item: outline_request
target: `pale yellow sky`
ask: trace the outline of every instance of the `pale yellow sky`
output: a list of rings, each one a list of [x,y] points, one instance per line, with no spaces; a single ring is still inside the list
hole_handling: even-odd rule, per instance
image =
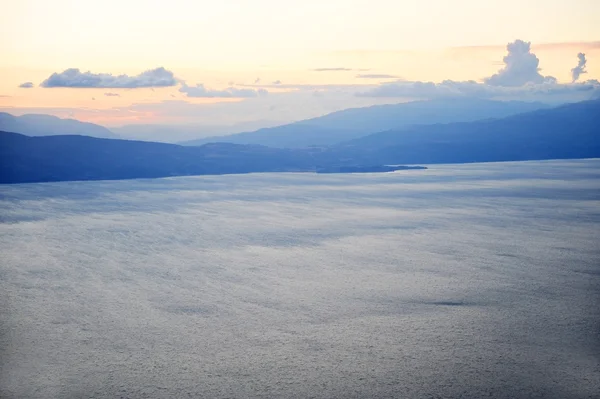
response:
[[[211,88],[225,88],[231,84],[251,84],[259,77],[264,85],[278,80],[286,84],[377,84],[385,80],[358,79],[358,73],[394,75],[407,80],[440,81],[446,79],[479,81],[500,69],[506,44],[516,39],[531,41],[544,75],[552,75],[562,82],[570,81],[570,70],[577,62],[577,52],[585,51],[588,61],[586,79],[600,79],[600,0],[551,0],[526,2],[521,0],[443,0],[413,1],[385,0],[313,0],[295,1],[273,0],[166,1],[150,0],[0,0],[0,108],[16,111],[43,108],[116,109],[134,104],[178,100],[199,104],[226,101],[222,99],[190,99],[179,92],[178,87],[133,89],[41,88],[36,86],[52,73],[72,68],[99,73],[135,75],[161,65],[192,86],[200,82]],[[353,71],[313,72],[311,68],[344,67]],[[37,87],[22,90],[16,86],[29,80]],[[108,91],[120,96],[104,96]],[[105,122],[110,123],[114,117],[112,113]]]

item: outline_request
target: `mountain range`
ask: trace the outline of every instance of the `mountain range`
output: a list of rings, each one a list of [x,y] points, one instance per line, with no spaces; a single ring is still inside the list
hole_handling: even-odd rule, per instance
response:
[[[272,121],[261,121],[241,123],[229,126],[177,125],[128,125],[109,129],[99,125],[46,115],[30,114],[17,117],[6,113],[0,113],[0,130],[19,133],[29,136],[68,135],[76,134],[102,138],[116,138],[175,143],[186,145],[201,145],[212,142],[224,142],[238,144],[254,144],[280,148],[303,148],[313,146],[329,146],[381,131],[404,128],[415,125],[472,121],[490,118],[498,118],[548,107],[548,105],[536,102],[498,101],[465,98],[467,99],[446,99],[412,102],[347,109],[315,118],[278,126]],[[195,139],[182,142],[191,136]]]
[[[581,158],[592,158],[600,156],[600,99],[564,105],[549,109],[543,109],[502,118],[468,122],[414,126],[408,129],[399,129],[371,134],[333,147],[328,150],[329,156],[341,163],[347,162],[351,165],[357,164],[434,163],[460,163]]]
[[[300,148],[312,146],[329,146],[370,134],[376,132],[394,129],[401,129],[417,125],[474,121],[491,118],[499,118],[549,107],[547,104],[536,102],[500,101],[464,98],[443,99],[371,106],[362,108],[351,108],[322,116],[285,125],[230,135],[206,138],[180,143],[184,145],[201,145],[210,142],[224,142],[240,144],[255,144],[281,148]]]
[[[18,133],[29,136],[75,135],[82,135],[100,138],[111,138],[116,139],[120,137],[105,127],[96,124],[84,122],[72,119],[62,119],[54,116],[42,114],[28,114],[20,116],[15,116],[8,113],[0,112],[0,130]]]
[[[252,131],[266,127],[271,127],[281,125],[281,122],[266,120],[259,120],[255,121],[244,122],[228,125],[183,124],[133,124],[109,128],[112,132],[124,139],[174,143],[184,143],[190,140],[199,140],[203,138],[229,135],[247,131]]]
[[[186,175],[264,172],[313,172],[321,170],[387,170],[382,165],[453,163],[580,158],[600,158],[600,99],[532,111],[502,118],[465,122],[413,126],[376,133],[330,146],[303,148],[275,148],[252,144],[212,143],[199,146],[183,146],[171,144],[97,138],[73,135],[34,137],[8,132],[0,132],[0,183],[13,183],[78,180],[149,178]]]

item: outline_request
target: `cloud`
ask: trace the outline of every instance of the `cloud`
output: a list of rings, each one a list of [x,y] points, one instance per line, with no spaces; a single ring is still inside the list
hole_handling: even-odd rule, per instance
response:
[[[549,76],[545,77],[539,73],[539,60],[535,54],[531,53],[531,43],[519,39],[507,45],[508,54],[503,59],[505,66],[499,72],[483,80],[486,84],[494,86],[513,87],[523,86],[528,83],[539,84],[546,82],[556,82],[555,78]]]
[[[25,82],[21,84],[17,87],[22,88],[33,88],[34,86],[35,85],[31,82]]]
[[[208,89],[202,84],[198,84],[195,86],[188,86],[187,84],[183,83],[179,91],[186,94],[188,97],[205,98],[250,98],[268,95],[268,91],[264,89],[240,89],[233,87],[229,87],[225,89],[221,90]]]
[[[307,84],[303,83],[291,84],[286,84],[273,82],[272,84],[262,84],[258,85],[248,84],[237,84],[241,87],[256,88],[278,88],[283,89],[306,90],[315,90],[319,89],[334,90],[339,90],[361,88],[372,87],[372,85],[343,84]]]
[[[498,98],[516,98],[525,97],[539,99],[549,96],[582,97],[592,97],[600,93],[600,86],[597,81],[590,81],[574,84],[559,84],[556,79],[550,76],[542,76],[539,72],[539,60],[530,50],[531,46],[529,42],[518,40],[507,45],[508,54],[504,58],[504,66],[496,74],[484,79],[482,83],[473,80],[463,81],[445,80],[439,83],[415,81],[399,81],[383,83],[376,87],[365,91],[360,91],[355,95],[363,97],[431,99],[453,97]],[[579,65],[572,71],[574,79],[584,72],[585,64],[585,55],[579,53]]]
[[[179,80],[175,78],[173,72],[169,71],[162,67],[159,67],[134,76],[124,75],[115,75],[103,73],[81,72],[79,69],[73,68],[68,69],[60,73],[54,73],[44,81],[42,82],[41,86],[47,88],[63,87],[68,88],[135,88],[162,87],[176,86]]]
[[[332,68],[319,68],[313,69],[310,71],[319,72],[328,72],[347,71],[352,71],[354,70],[350,68],[340,67],[334,67]]]
[[[399,78],[398,76],[386,74],[360,74],[356,75],[356,78],[367,79],[382,79]]]
[[[120,94],[116,93],[106,92],[108,93],[104,93],[104,96],[111,97],[120,97]]]
[[[12,113],[43,113],[56,115],[64,118],[73,113],[75,119],[113,126],[119,126],[132,123],[137,124],[183,124],[226,125],[259,120],[276,121],[281,124],[299,120],[306,119],[349,108],[363,107],[378,104],[396,103],[396,99],[357,97],[353,93],[368,86],[357,86],[340,90],[323,87],[321,92],[315,95],[312,90],[269,91],[268,95],[241,101],[218,101],[197,103],[183,93],[174,92],[177,98],[165,96],[168,100],[152,102],[145,100],[135,104],[97,108],[93,106],[85,106],[80,108],[50,107],[14,107],[0,104],[0,111]],[[165,132],[163,137],[168,137],[170,132]]]
[[[256,84],[260,83],[261,79],[257,77],[254,82],[254,84]]]
[[[577,42],[557,42],[533,44],[531,45],[537,50],[563,50],[582,49],[589,50],[600,49],[600,41],[581,41]],[[467,51],[468,52],[480,50],[490,50],[495,51],[507,47],[504,45],[475,45],[471,46],[460,46],[452,47],[447,50],[451,53]]]
[[[458,81],[446,80],[439,83],[415,81],[397,82],[382,84],[375,88],[357,93],[358,97],[405,98],[430,99],[456,97],[491,98],[544,97],[566,95],[594,95],[600,92],[600,84],[592,80],[575,84],[559,84],[552,82],[546,82],[539,84],[533,84],[529,83],[519,87],[494,86],[473,81]]]
[[[580,52],[577,56],[578,58],[578,65],[572,69],[571,68],[572,78],[572,82],[576,82],[579,78],[581,74],[584,74],[588,72],[585,70],[587,61],[586,58],[585,54]]]
[[[271,83],[274,85],[280,85],[283,83],[279,80],[277,80]]]
[[[482,91],[482,85],[474,81],[458,82],[447,80],[441,83],[414,81],[401,81],[390,83],[384,83],[373,89],[357,93],[357,96],[363,97],[412,98],[435,98],[468,95],[480,97],[487,97],[488,95]]]

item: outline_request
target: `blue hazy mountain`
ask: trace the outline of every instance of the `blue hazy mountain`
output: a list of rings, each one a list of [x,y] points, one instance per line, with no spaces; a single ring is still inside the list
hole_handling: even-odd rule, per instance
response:
[[[119,136],[102,126],[90,123],[78,121],[73,119],[62,119],[54,116],[42,114],[28,114],[20,116],[16,116],[6,113],[0,113],[0,130],[18,133],[30,136],[70,135],[82,135],[100,138],[119,138]]]
[[[216,135],[229,135],[256,129],[281,125],[281,122],[277,122],[268,120],[255,120],[257,121],[242,122],[229,125],[180,124],[134,124],[117,127],[110,127],[111,131],[124,139],[150,141],[170,143],[181,143],[190,140],[197,140],[204,137],[212,137]]]
[[[364,136],[376,132],[393,129],[399,129],[415,125],[439,123],[465,122],[491,118],[499,118],[548,107],[547,105],[537,102],[501,101],[461,98],[457,98],[384,105],[347,109],[311,119],[280,126],[261,129],[255,131],[223,136],[211,137],[185,142],[184,145],[200,145],[210,142],[226,142],[240,144],[255,144],[283,148],[299,148],[313,146],[327,146]]]
[[[329,150],[329,157],[352,165],[376,162],[380,164],[409,163],[455,163],[555,159],[582,158],[600,157],[600,100],[593,100],[515,115],[500,119],[458,123],[416,126],[408,129],[392,130],[373,134],[341,144]]]
[[[214,143],[201,146],[182,146],[170,144],[122,140],[100,139],[83,136],[62,136],[28,137],[20,134],[0,132],[0,183],[9,183],[74,180],[150,178],[186,175],[268,172],[336,170],[341,171],[366,170],[387,170],[381,165],[454,163],[581,158],[600,158],[600,99],[534,111],[499,119],[458,123],[427,125],[378,133],[327,148],[282,149],[256,145],[244,145],[225,143]]]

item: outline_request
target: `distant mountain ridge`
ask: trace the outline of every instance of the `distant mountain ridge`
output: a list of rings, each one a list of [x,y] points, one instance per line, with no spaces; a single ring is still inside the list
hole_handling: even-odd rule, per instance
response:
[[[499,118],[549,107],[545,104],[536,102],[500,101],[458,98],[460,99],[449,99],[409,102],[405,103],[346,109],[315,118],[280,126],[224,136],[217,136],[180,143],[184,145],[200,145],[210,142],[226,142],[240,144],[255,144],[281,148],[300,148],[312,146],[329,146],[378,132],[393,129],[400,129],[416,125],[440,123],[466,122],[492,118]]]
[[[18,116],[0,112],[0,130],[32,136],[67,135],[81,135],[100,138],[127,139],[166,142],[177,142],[182,145],[196,146],[216,142],[225,142],[237,144],[254,144],[280,148],[304,148],[312,146],[329,146],[382,131],[424,124],[461,122],[492,118],[498,118],[549,106],[542,103],[507,101],[509,102],[474,99],[444,99],[346,109],[319,117],[278,126],[261,128],[253,131],[208,137],[180,142],[177,137],[193,135],[196,128],[198,135],[206,135],[210,132],[225,132],[229,129],[256,126],[257,122],[251,122],[230,126],[205,126],[131,125],[110,129],[96,124],[70,119],[62,119],[51,115],[29,114]],[[267,121],[262,124],[272,125],[274,122]]]
[[[0,130],[13,132],[31,136],[72,135],[81,135],[100,138],[107,138],[118,139],[119,137],[107,128],[99,125],[72,119],[62,119],[55,116],[40,114],[27,114],[20,116],[15,116],[8,113],[0,112]]]
[[[295,149],[282,149],[256,145],[245,145],[226,143],[214,143],[196,147],[148,142],[91,138],[84,136],[63,136],[29,137],[17,133],[0,132],[0,183],[44,182],[49,181],[124,179],[195,175],[262,172],[371,171],[388,171],[387,165],[404,165],[584,158],[600,158],[600,99],[539,110],[498,119],[468,122],[415,126],[408,128],[377,133],[330,147]]]
[[[204,137],[219,135],[228,135],[261,128],[281,125],[281,123],[267,120],[256,120],[258,121],[243,122],[230,125],[179,124],[178,125],[160,124],[133,124],[116,127],[111,127],[110,130],[124,139],[163,142],[168,143],[183,144],[190,140],[197,140]]]
[[[385,164],[402,163],[456,163],[578,158],[592,158],[600,156],[600,99],[564,105],[555,108],[539,110],[498,119],[456,123],[415,126],[407,129],[392,130],[374,134],[343,143],[330,149],[330,157],[337,159],[345,158],[350,160],[349,164],[376,162]]]

